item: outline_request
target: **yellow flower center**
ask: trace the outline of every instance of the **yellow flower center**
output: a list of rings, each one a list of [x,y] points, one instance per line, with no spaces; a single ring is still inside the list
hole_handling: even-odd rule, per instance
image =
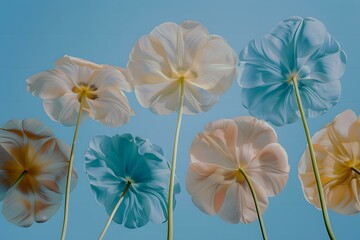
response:
[[[240,170],[241,169],[237,170],[236,175],[236,181],[241,184],[242,183],[245,181],[245,178],[243,174]]]
[[[78,94],[78,99],[80,103],[81,98],[84,97],[93,100],[99,97],[96,95],[97,87],[94,85],[88,85],[84,83],[80,83],[79,86],[74,86],[72,90],[74,93]]]
[[[293,84],[293,82],[297,80],[297,74],[295,73],[291,73],[288,78],[288,83]]]

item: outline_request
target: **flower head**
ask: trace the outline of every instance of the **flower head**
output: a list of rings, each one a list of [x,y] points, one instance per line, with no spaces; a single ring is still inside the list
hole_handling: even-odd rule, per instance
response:
[[[55,138],[51,130],[43,125],[40,121],[34,119],[24,120],[25,121],[14,120],[7,122],[4,127],[0,129],[0,201],[3,201],[3,214],[9,221],[19,226],[26,227],[32,225],[34,221],[41,223],[46,221],[56,213],[60,205],[65,188],[65,184],[69,160],[70,148],[59,140]],[[72,187],[75,187],[77,180],[77,173],[73,170],[73,180]]]
[[[149,220],[155,223],[161,223],[167,220],[167,211],[168,181],[170,174],[169,167],[162,150],[159,146],[152,144],[147,140],[127,134],[117,135],[112,137],[104,136],[95,137],[91,142],[85,156],[85,169],[90,181],[91,188],[98,203],[105,206],[107,213],[110,215],[125,189],[128,183],[130,183],[130,187],[123,200],[113,219],[116,223],[123,224],[125,227],[132,228],[140,227],[146,224]],[[180,185],[176,182],[175,189],[175,193],[180,193]]]
[[[352,214],[360,212],[360,123],[360,119],[352,110],[346,110],[335,118],[331,123],[314,135],[312,139],[314,147],[316,159],[320,174],[327,206],[334,211],[343,214]],[[314,175],[308,150],[306,150],[301,159],[299,165],[299,177],[301,181],[304,193],[307,200],[317,208],[320,208],[319,198],[316,191],[316,185]]]
[[[204,212],[210,215],[218,214],[224,220],[231,223],[237,223],[240,221],[246,223],[254,221],[257,217],[254,201],[246,177],[251,181],[258,199],[261,211],[265,211],[268,204],[268,196],[273,196],[279,193],[287,183],[289,168],[286,151],[277,142],[277,137],[275,132],[271,126],[265,122],[251,117],[240,117],[235,119],[223,119],[210,123],[205,127],[205,131],[197,135],[192,144],[190,152],[190,159],[191,161],[186,181],[188,193],[192,196],[193,203]]]
[[[300,117],[292,82],[293,80],[297,81],[306,117],[315,117],[324,113],[338,102],[341,91],[340,78],[344,75],[346,56],[335,39],[328,33],[324,25],[318,20],[311,18],[292,17],[279,23],[271,32],[260,39],[251,41],[240,54],[239,83],[242,88],[242,102],[252,115],[266,120],[276,125],[282,125],[294,122]]]
[[[198,22],[190,21],[185,21],[179,25],[171,22],[164,23],[155,28],[150,34],[142,37],[133,48],[129,60],[128,67],[133,79],[136,95],[141,105],[158,114],[168,114],[176,111],[179,107],[182,87],[184,91],[184,113],[190,114],[207,111],[218,101],[218,96],[224,93],[232,84],[237,74],[236,66],[237,58],[231,47],[220,37],[216,35],[210,35],[207,29]]]
[[[55,69],[42,72],[35,75],[27,79],[28,87],[28,91],[42,99],[44,108],[50,118],[61,123],[66,126],[72,126],[76,124],[78,114],[81,106],[83,115],[87,115],[96,120],[111,126],[117,126],[127,123],[133,112],[129,105],[127,98],[122,91],[132,91],[132,86],[129,81],[127,72],[123,69],[106,65],[99,65],[82,59],[66,56],[57,60]]]

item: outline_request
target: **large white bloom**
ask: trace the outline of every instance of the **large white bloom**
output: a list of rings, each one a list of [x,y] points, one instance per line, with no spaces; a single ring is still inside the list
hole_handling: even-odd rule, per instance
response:
[[[179,108],[182,90],[184,95],[184,113],[189,114],[207,111],[218,101],[218,96],[224,93],[232,84],[237,74],[236,66],[237,62],[237,58],[232,48],[220,37],[216,35],[210,35],[207,29],[198,22],[190,21],[185,21],[179,25],[171,22],[164,23],[155,28],[149,35],[144,36],[136,43],[131,52],[128,67],[133,78],[136,96],[141,105],[158,114],[168,114],[174,112]]]
[[[57,60],[55,69],[42,72],[35,75],[27,79],[28,87],[28,91],[44,100],[43,103],[44,109],[51,119],[61,122],[64,126],[72,126],[76,124],[78,114],[81,106],[80,102],[83,101],[82,108],[83,115],[87,115],[96,120],[111,126],[117,126],[127,123],[133,112],[129,105],[127,98],[122,91],[131,91],[133,87],[130,82],[126,70],[116,67],[105,65],[99,65],[82,59],[66,56]]]

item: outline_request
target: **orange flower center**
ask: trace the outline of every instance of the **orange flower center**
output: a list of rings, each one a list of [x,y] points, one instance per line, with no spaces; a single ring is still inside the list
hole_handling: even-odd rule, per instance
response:
[[[97,87],[94,85],[88,85],[84,83],[80,83],[79,86],[74,86],[72,90],[74,93],[78,94],[78,99],[80,103],[81,98],[84,97],[88,98],[89,99],[93,100],[97,98],[99,98],[98,97],[95,92],[97,91]]]

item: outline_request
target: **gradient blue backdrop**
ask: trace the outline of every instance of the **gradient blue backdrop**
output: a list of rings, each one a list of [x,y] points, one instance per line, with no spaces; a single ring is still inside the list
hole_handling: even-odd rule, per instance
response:
[[[35,73],[52,68],[55,60],[66,54],[91,60],[98,63],[103,63],[125,67],[131,47],[142,35],[147,34],[156,26],[167,21],[180,22],[184,20],[191,19],[201,22],[213,33],[223,36],[238,54],[251,39],[264,35],[278,22],[293,15],[314,17],[324,22],[330,32],[340,43],[348,56],[348,63],[345,75],[342,80],[342,96],[339,104],[324,115],[315,119],[309,119],[310,131],[314,133],[344,110],[349,108],[360,114],[359,76],[360,58],[360,33],[358,13],[360,9],[360,1],[300,1],[286,0],[278,1],[238,0],[208,1],[204,0],[160,1],[100,1],[0,0],[0,124],[12,119],[37,118],[53,129],[57,136],[70,144],[72,139],[74,128],[64,127],[50,120],[43,110],[41,100],[32,96],[27,92],[25,79]],[[90,189],[83,167],[84,154],[91,138],[100,134],[111,135],[128,132],[144,137],[163,147],[167,158],[171,158],[172,145],[176,121],[176,114],[165,116],[156,115],[140,106],[132,92],[127,96],[136,114],[127,125],[117,128],[109,128],[90,120],[86,120],[81,124],[75,158],[75,165],[79,174],[78,186],[71,195],[68,239],[83,240],[97,239],[108,217],[103,207],[96,203]],[[184,116],[180,135],[177,174],[182,186],[182,193],[177,196],[178,203],[175,212],[175,240],[205,240],[262,239],[258,223],[230,225],[215,216],[211,217],[203,213],[193,205],[185,187],[185,178],[189,160],[188,153],[193,137],[202,130],[206,123],[217,119],[248,115],[247,110],[240,104],[240,88],[235,82],[232,87],[209,112],[190,116]],[[284,190],[276,197],[270,199],[268,208],[264,215],[264,220],[270,239],[327,239],[321,213],[305,200],[297,174],[298,162],[306,146],[305,138],[300,120],[293,124],[282,127],[276,127],[280,142],[288,152],[291,169],[289,180]],[[0,214],[0,239],[37,239],[59,239],[63,214],[63,207],[51,220],[42,224],[35,224],[29,228],[20,228],[8,223],[4,217]],[[166,224],[156,225],[151,223],[139,229],[130,230],[112,222],[105,239],[166,239]],[[358,239],[360,215],[344,216],[330,211],[330,217],[334,231],[338,239]]]

